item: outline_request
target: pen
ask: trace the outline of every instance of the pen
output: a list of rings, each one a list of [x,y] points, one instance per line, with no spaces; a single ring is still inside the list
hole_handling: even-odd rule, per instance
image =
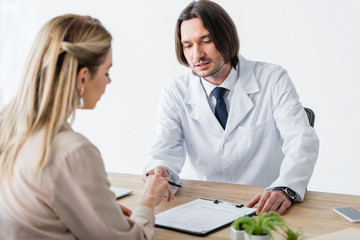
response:
[[[234,206],[238,208],[241,208],[245,205],[242,204],[238,204],[230,202],[223,201],[219,200],[214,200],[215,205],[216,204],[220,203],[229,204]]]
[[[168,181],[169,184],[177,187],[182,187],[182,186],[171,181]],[[150,175],[149,173],[146,173],[146,177]]]

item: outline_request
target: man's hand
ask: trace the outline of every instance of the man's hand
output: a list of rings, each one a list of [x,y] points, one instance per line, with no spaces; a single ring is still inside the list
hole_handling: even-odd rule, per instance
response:
[[[285,210],[291,206],[291,201],[287,195],[282,191],[275,190],[277,191],[266,191],[262,194],[257,195],[248,203],[247,207],[254,207],[257,203],[258,205],[257,210],[257,214],[272,211],[278,212],[281,216],[285,211]]]
[[[142,179],[145,183],[146,179],[146,176],[147,178],[146,174],[154,175],[157,174],[163,177],[169,181],[170,179],[170,177],[166,168],[161,166],[158,166],[144,174],[142,177]]]

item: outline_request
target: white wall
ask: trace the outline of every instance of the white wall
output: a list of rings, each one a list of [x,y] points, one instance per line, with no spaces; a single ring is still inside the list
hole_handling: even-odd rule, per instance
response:
[[[3,102],[8,102],[17,87],[23,63],[32,41],[39,28],[48,20],[57,15],[70,12],[91,15],[100,19],[113,35],[113,67],[111,71],[112,82],[94,111],[77,111],[74,127],[97,145],[102,153],[107,171],[135,173],[141,173],[141,159],[145,152],[155,124],[156,109],[160,93],[165,83],[173,77],[188,71],[177,62],[174,52],[174,28],[178,15],[191,0],[122,1],[66,0],[57,1],[39,0],[0,0],[0,93],[3,88]],[[216,0],[226,9],[237,25],[241,43],[241,52],[247,59],[267,61],[279,64],[287,69],[300,95],[303,105],[312,108],[316,114],[315,126],[320,140],[320,155],[309,188],[311,190],[356,194],[360,194],[360,106],[360,86],[359,79],[360,33],[359,29],[360,17],[360,1],[354,0],[307,0],[299,1],[277,0],[244,0],[238,1]]]

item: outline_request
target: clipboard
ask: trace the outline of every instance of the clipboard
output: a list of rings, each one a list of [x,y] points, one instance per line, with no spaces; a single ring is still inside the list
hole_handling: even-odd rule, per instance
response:
[[[182,232],[203,237],[213,233],[229,226],[233,221],[242,216],[249,215],[254,215],[256,212],[256,208],[248,208],[243,205],[219,200],[215,200],[200,198],[189,202],[159,213],[155,215],[155,226],[161,228]]]

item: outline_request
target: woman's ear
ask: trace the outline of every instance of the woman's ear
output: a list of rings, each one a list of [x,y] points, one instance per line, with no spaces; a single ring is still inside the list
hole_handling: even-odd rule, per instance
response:
[[[83,88],[84,90],[85,85],[87,81],[87,79],[89,76],[89,71],[87,67],[84,67],[80,69],[77,76],[77,88],[80,92]]]

